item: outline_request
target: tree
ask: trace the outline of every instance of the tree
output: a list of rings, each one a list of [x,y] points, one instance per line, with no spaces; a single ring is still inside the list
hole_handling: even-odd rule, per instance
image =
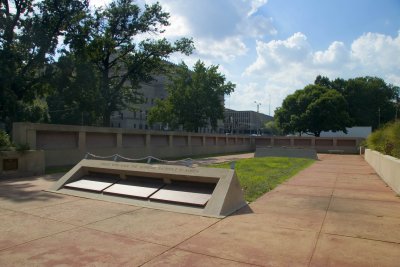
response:
[[[266,122],[264,126],[264,130],[267,134],[272,135],[282,135],[282,131],[278,126],[276,121],[274,120]]]
[[[275,116],[279,127],[286,133],[295,133],[295,132],[311,134],[319,138],[321,131],[342,131],[346,132],[346,127],[350,126],[352,122],[348,113],[348,107],[346,101],[342,95],[336,91],[320,85],[307,85],[303,90],[298,90],[293,94],[288,96],[283,102],[282,107],[277,109]]]
[[[53,93],[47,97],[47,102],[49,109],[49,113],[52,123],[63,124],[102,125],[101,116],[101,112],[96,101],[100,98],[99,85],[99,76],[96,70],[90,62],[81,61],[76,59],[72,56],[62,56],[55,65],[58,70],[52,78],[52,84],[55,89]]]
[[[12,1],[0,0],[0,7],[0,113],[0,120],[6,123],[6,128],[10,129],[12,122],[18,120],[27,120],[39,121],[45,119],[46,111],[45,103],[39,100],[49,91],[47,80],[53,75],[51,66],[59,38],[64,35],[73,24],[78,22],[81,15],[86,12],[88,1],[68,0],[60,0],[56,1],[46,0],[38,2],[31,0],[16,0]]]
[[[149,123],[152,124],[159,122],[167,123],[173,128],[177,128],[180,124],[185,130],[196,132],[201,128],[206,127],[209,123],[213,129],[216,129],[218,119],[223,119],[223,114],[224,110],[223,99],[224,95],[229,94],[234,91],[235,85],[230,82],[226,82],[225,76],[218,72],[218,66],[213,65],[207,68],[202,61],[197,61],[192,72],[186,64],[182,63],[174,68],[175,72],[170,77],[171,83],[167,86],[168,96],[165,100],[158,100],[155,107],[150,110],[149,117]]]
[[[121,110],[141,101],[140,83],[152,81],[154,74],[166,71],[165,61],[172,53],[179,52],[189,55],[194,47],[191,39],[181,38],[172,43],[164,39],[142,39],[150,35],[157,35],[163,32],[163,27],[168,26],[169,14],[163,11],[159,4],[145,5],[143,10],[131,0],[116,0],[103,9],[99,8],[92,14],[88,14],[82,23],[76,26],[67,36],[65,42],[69,43],[69,50],[64,50],[63,57],[74,63],[60,66],[60,72],[66,72],[61,68],[66,66],[68,75],[64,87],[60,88],[59,95],[63,95],[63,91],[75,91],[72,95],[78,95],[84,91],[87,97],[81,98],[73,98],[63,100],[74,110],[80,112],[86,112],[85,107],[95,106],[100,114],[103,126],[109,126],[112,112]],[[91,83],[80,83],[80,73],[90,73]]]
[[[349,113],[355,126],[371,126],[375,129],[381,124],[388,122],[396,117],[396,97],[398,94],[398,87],[386,83],[383,79],[375,77],[359,77],[352,79],[346,80],[338,78],[332,81],[325,77],[318,75],[315,81],[315,85],[323,85],[340,93],[345,97],[349,107]]]
[[[396,108],[395,102],[396,96],[396,89],[394,86],[386,84],[382,79],[375,77],[361,77],[348,80],[343,94],[348,103],[350,116],[354,119],[354,125],[363,126],[372,126],[374,130],[379,127],[379,125],[390,121],[395,118]]]

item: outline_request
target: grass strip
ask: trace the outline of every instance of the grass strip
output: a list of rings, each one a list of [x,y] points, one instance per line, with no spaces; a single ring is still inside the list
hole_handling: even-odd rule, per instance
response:
[[[236,161],[235,170],[241,185],[244,191],[246,201],[251,202],[277,186],[300,171],[311,165],[315,160],[299,158],[273,157],[261,157],[259,158],[255,158],[243,159]],[[230,162],[210,165],[210,167],[223,168],[230,168]]]

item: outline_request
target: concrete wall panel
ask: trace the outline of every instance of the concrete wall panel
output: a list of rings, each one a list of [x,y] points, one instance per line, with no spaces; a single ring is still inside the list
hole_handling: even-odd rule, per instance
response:
[[[374,150],[366,149],[364,155],[365,159],[378,174],[397,194],[400,194],[400,159],[395,158],[387,155],[382,154]]]
[[[143,134],[124,134],[122,137],[122,146],[125,147],[144,147],[146,144],[146,136]]]
[[[95,148],[109,148],[116,147],[117,143],[117,139],[115,134],[111,133],[88,132],[87,132],[86,135],[86,147],[90,149]]]
[[[40,150],[46,150],[69,149],[74,149],[78,148],[78,132],[68,132],[48,131],[36,131],[36,148]]]

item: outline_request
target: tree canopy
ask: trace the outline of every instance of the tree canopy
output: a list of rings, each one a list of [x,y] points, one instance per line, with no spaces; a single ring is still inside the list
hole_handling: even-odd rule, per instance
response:
[[[201,128],[205,128],[209,123],[214,130],[217,126],[218,119],[223,119],[224,105],[224,95],[229,94],[234,91],[235,85],[230,82],[226,82],[225,76],[218,72],[218,66],[213,65],[207,68],[202,61],[197,61],[192,72],[187,65],[183,63],[173,68],[174,70],[170,77],[170,83],[167,87],[168,95],[166,99],[157,101],[156,106],[151,109],[149,115],[149,123],[153,124],[156,122],[168,123],[169,127],[176,128],[182,126],[185,130],[197,132]]]
[[[48,80],[53,75],[51,64],[53,62],[59,38],[64,36],[86,11],[88,6],[88,1],[68,0],[50,1],[16,0],[12,1],[0,0],[0,112],[0,121],[5,122],[8,130],[14,120],[41,120],[46,118],[45,106],[40,99],[49,91]]]
[[[375,77],[359,77],[346,80],[338,78],[332,81],[331,81],[326,77],[317,76],[314,84],[322,85],[335,90],[343,95],[347,102],[349,114],[353,121],[353,126],[372,126],[375,130],[379,125],[395,119],[396,111],[399,95],[399,87],[394,86],[386,83],[383,79]]]
[[[381,78],[373,77],[360,77],[346,80],[339,78],[331,81],[328,77],[317,76],[313,85],[309,85],[301,90],[297,90],[294,94],[288,95],[283,102],[282,107],[277,109],[275,117],[280,128],[286,133],[310,133],[318,137],[321,131],[342,131],[346,132],[346,127],[359,126],[371,126],[375,129],[380,125],[396,118],[398,109],[400,91],[399,87],[388,84]]]
[[[189,55],[194,48],[192,40],[187,38],[181,38],[172,43],[165,38],[157,39],[145,38],[151,35],[156,36],[164,31],[164,27],[169,25],[169,14],[163,11],[159,4],[146,5],[142,10],[133,0],[116,0],[103,9],[97,8],[93,14],[86,14],[85,18],[66,36],[65,42],[69,43],[69,49],[64,51],[63,56],[57,66],[60,73],[56,81],[58,92],[56,102],[50,101],[55,109],[60,104],[68,107],[75,117],[81,114],[93,114],[89,117],[92,121],[96,116],[101,117],[103,126],[110,126],[110,117],[113,111],[119,111],[141,101],[140,82],[150,82],[155,74],[165,71],[164,65],[165,61],[172,53],[179,52]],[[92,113],[95,106],[99,114]],[[88,77],[88,82],[83,81],[84,77]],[[82,94],[82,98],[76,97]],[[61,95],[65,97],[60,100]],[[63,93],[67,91],[67,96]]]
[[[322,131],[342,131],[346,132],[346,127],[350,126],[352,122],[349,115],[347,103],[343,96],[335,90],[319,85],[307,85],[303,90],[298,90],[293,94],[289,95],[283,102],[282,107],[278,108],[275,113],[275,118],[280,128],[286,133],[306,133],[319,137]]]

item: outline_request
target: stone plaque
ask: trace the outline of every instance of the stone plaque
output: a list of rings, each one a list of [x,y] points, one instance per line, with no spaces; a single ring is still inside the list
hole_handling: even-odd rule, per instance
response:
[[[66,184],[65,187],[94,191],[101,192],[101,191],[115,183],[118,179],[108,179],[92,177],[86,177],[83,179]]]
[[[103,191],[103,192],[108,193],[119,195],[129,196],[143,198],[147,198],[151,195],[153,194],[161,188],[164,184],[161,182],[154,182],[126,181],[121,181],[115,184],[114,184]]]
[[[14,171],[18,170],[18,159],[16,158],[12,159],[3,159],[3,170],[6,171]]]

